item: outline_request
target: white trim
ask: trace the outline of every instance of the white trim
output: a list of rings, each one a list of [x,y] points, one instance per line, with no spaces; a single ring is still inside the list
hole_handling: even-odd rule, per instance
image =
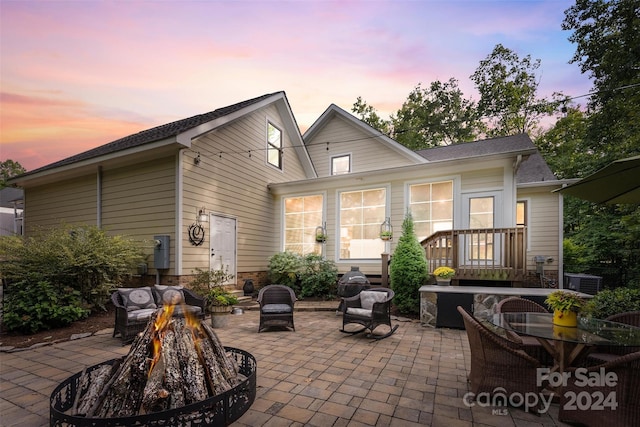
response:
[[[183,165],[185,149],[181,149],[177,154],[176,177],[176,213],[175,236],[176,236],[175,249],[176,256],[175,261],[175,271],[178,276],[182,275],[183,267],[183,234],[182,230],[183,216],[183,181],[184,183],[183,176],[184,170]]]
[[[322,190],[324,191],[304,192],[288,194],[279,196],[280,212],[280,229],[278,247],[280,251],[284,251],[285,221],[285,208],[284,199],[288,198],[307,197],[321,195],[322,197],[322,215],[321,224],[317,225],[324,225],[327,220],[327,202],[328,196],[326,190]],[[334,240],[338,237],[334,229]],[[327,229],[327,234],[332,234],[328,231]]]

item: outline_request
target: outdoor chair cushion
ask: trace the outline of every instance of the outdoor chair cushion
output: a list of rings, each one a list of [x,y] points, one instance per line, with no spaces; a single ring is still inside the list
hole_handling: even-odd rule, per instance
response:
[[[202,308],[198,306],[184,305],[176,305],[174,308],[173,315],[176,316],[180,317],[184,317],[184,313],[187,312],[197,317],[199,317],[200,316],[202,312]]]
[[[155,308],[149,308],[147,309],[141,309],[127,312],[127,318],[129,322],[147,322],[151,316],[157,309]]]
[[[150,287],[142,287],[140,288],[118,288],[118,291],[127,310],[129,312],[146,309],[156,309],[157,307]]]
[[[383,292],[371,291],[363,291],[359,294],[360,296],[360,302],[362,309],[372,310],[374,303],[379,303],[384,302],[387,298],[387,294]]]
[[[267,314],[287,313],[291,313],[292,312],[292,308],[290,305],[286,304],[266,304],[261,308],[261,312]]]
[[[353,307],[349,307],[346,312],[349,314],[371,318],[372,316],[372,309],[357,308]]]
[[[178,305],[184,303],[185,299],[182,286],[154,285],[153,290],[155,294],[159,305],[170,304]]]

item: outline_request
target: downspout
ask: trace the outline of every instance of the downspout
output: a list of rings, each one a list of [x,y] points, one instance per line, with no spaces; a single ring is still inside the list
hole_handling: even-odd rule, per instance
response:
[[[517,172],[523,160],[523,156],[521,155],[517,155],[516,161],[514,163],[514,168],[513,166],[514,171],[514,175],[518,173]]]
[[[102,227],[102,167],[98,165],[97,174],[97,207],[96,224],[99,229],[103,228]]]

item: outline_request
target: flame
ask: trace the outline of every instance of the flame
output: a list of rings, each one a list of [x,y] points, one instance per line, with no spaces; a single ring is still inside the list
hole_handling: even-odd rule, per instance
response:
[[[160,356],[162,347],[162,339],[172,318],[175,306],[172,304],[165,304],[163,308],[162,312],[158,314],[154,322],[153,337],[152,341],[153,349],[153,355],[148,374],[150,375]]]
[[[148,375],[150,375],[158,361],[159,360],[162,348],[162,341],[171,321],[174,312],[175,306],[174,304],[167,304],[163,306],[162,312],[158,314],[154,322],[154,327],[152,335],[152,339],[153,353]],[[200,329],[200,319],[195,315],[186,309],[183,302],[183,311],[185,319],[185,325],[191,332],[195,343],[200,339],[198,332]]]

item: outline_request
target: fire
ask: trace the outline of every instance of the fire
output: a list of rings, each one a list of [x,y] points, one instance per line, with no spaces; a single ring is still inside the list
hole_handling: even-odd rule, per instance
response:
[[[164,305],[161,313],[156,318],[154,322],[152,346],[153,344],[153,353],[148,375],[150,375],[158,361],[159,360],[162,348],[162,340],[171,322],[175,306],[173,303]],[[198,317],[185,309],[184,311],[186,324],[192,333],[195,341],[198,339],[195,331],[200,330],[200,321]]]

